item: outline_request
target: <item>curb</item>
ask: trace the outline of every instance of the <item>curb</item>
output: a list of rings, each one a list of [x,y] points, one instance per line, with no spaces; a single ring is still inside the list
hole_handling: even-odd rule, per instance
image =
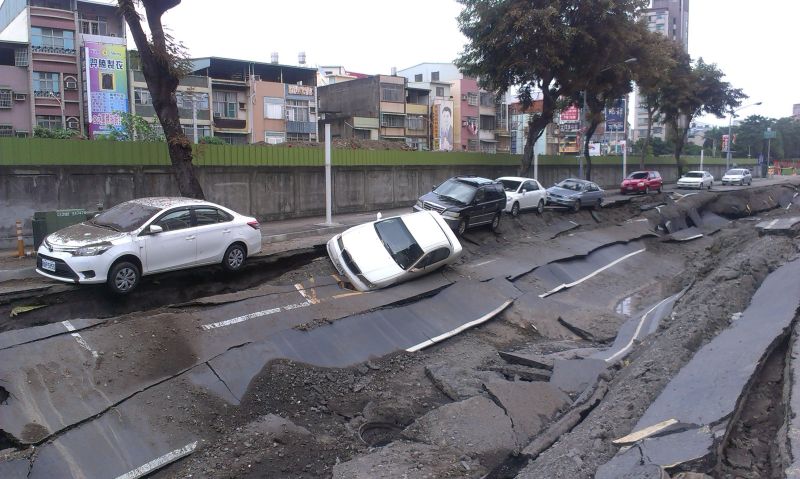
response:
[[[351,225],[333,225],[312,229],[280,234],[266,236],[262,236],[262,244],[270,244],[288,241],[290,240],[313,236],[319,236],[327,234],[331,234],[332,235],[340,233],[353,226]]]

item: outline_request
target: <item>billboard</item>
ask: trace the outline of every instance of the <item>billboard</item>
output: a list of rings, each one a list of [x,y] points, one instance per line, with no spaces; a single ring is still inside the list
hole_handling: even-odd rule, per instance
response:
[[[625,99],[619,99],[614,102],[612,106],[606,108],[605,115],[605,120],[606,124],[605,129],[606,132],[625,132]]]
[[[447,100],[440,103],[437,108],[438,110],[437,120],[438,126],[438,151],[453,151],[453,101]]]
[[[86,41],[85,46],[85,67],[87,94],[89,133],[92,138],[98,135],[108,135],[113,128],[121,127],[121,118],[118,112],[128,112],[128,83],[126,59],[126,45],[121,45]]]
[[[560,114],[560,118],[561,122],[566,122],[579,121],[580,114],[578,107],[574,105],[571,105],[562,110]]]

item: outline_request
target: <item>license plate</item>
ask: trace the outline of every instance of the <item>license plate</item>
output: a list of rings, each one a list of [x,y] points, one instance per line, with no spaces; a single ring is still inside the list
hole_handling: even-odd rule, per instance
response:
[[[627,187],[628,190],[632,190],[634,188],[630,186]]]
[[[56,264],[54,261],[42,258],[42,269],[54,272],[56,271]]]

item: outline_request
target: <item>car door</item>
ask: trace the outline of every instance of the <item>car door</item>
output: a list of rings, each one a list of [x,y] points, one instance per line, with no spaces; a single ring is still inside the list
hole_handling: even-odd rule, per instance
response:
[[[415,275],[421,275],[434,270],[443,264],[441,263],[451,256],[451,250],[446,247],[440,247],[428,253],[415,264],[414,267],[410,268],[410,274]]]
[[[537,207],[540,200],[544,201],[546,198],[546,192],[539,182],[535,180],[530,180],[532,193],[531,194],[531,207]]]
[[[473,211],[471,215],[470,222],[471,225],[477,225],[487,223],[487,213],[490,203],[488,194],[485,187],[480,187],[476,192],[473,207]]]
[[[524,209],[529,208],[535,205],[534,198],[535,194],[533,188],[532,181],[524,181],[521,187],[520,207]]]
[[[602,194],[598,186],[594,183],[590,183],[587,187],[587,192],[585,196],[588,200],[583,203],[588,204],[593,204],[597,202],[602,196]]]
[[[156,233],[147,233],[145,244],[145,261],[148,272],[158,272],[193,265],[196,261],[196,238],[194,229],[192,225],[192,216],[190,208],[178,208],[164,213],[151,224],[162,227],[163,231]]]
[[[211,206],[193,207],[196,240],[197,258],[197,264],[208,264],[220,262],[225,251],[231,242],[230,239],[232,237],[233,217],[227,213]]]

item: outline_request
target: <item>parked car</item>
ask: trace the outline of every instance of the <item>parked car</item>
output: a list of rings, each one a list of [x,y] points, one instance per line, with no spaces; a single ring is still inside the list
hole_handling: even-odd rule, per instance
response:
[[[241,215],[220,205],[196,199],[157,197],[127,201],[100,213],[90,220],[60,230],[46,237],[37,253],[37,273],[56,280],[84,284],[106,283],[113,293],[128,294],[136,288],[143,275],[220,263],[225,270],[236,271],[242,267],[247,257],[261,251],[261,233],[258,221],[254,218]]]
[[[540,215],[543,212],[546,201],[546,191],[537,180],[531,178],[517,177],[502,177],[495,180],[502,183],[506,196],[506,201],[505,211],[509,213],[514,217],[518,216],[521,210],[526,209],[535,208]]]
[[[367,291],[385,287],[415,278],[431,272],[458,259],[462,251],[462,247],[452,229],[439,213],[427,210],[374,221],[353,227],[333,237],[327,244],[327,251],[336,269],[359,291]]]
[[[604,192],[599,186],[592,182],[580,179],[571,178],[562,181],[547,189],[547,203],[560,206],[564,206],[569,208],[576,212],[583,206],[591,206],[596,208],[600,208],[603,202]]]
[[[658,171],[637,171],[632,173],[626,178],[622,182],[620,186],[620,193],[624,195],[628,193],[641,193],[648,194],[653,191],[661,192],[663,187],[663,179]]]
[[[493,231],[499,227],[502,212],[507,202],[502,183],[476,176],[459,176],[448,179],[440,185],[434,187],[432,191],[420,197],[414,207],[414,211],[430,210],[441,214],[446,222],[460,237],[467,229],[483,225],[490,225]]]
[[[752,177],[751,173],[748,169],[742,168],[735,168],[727,171],[724,175],[721,180],[723,185],[736,185],[734,184],[743,185],[750,185],[752,182]]]
[[[677,182],[677,188],[683,188],[712,189],[714,178],[708,171],[689,171],[680,178]]]

